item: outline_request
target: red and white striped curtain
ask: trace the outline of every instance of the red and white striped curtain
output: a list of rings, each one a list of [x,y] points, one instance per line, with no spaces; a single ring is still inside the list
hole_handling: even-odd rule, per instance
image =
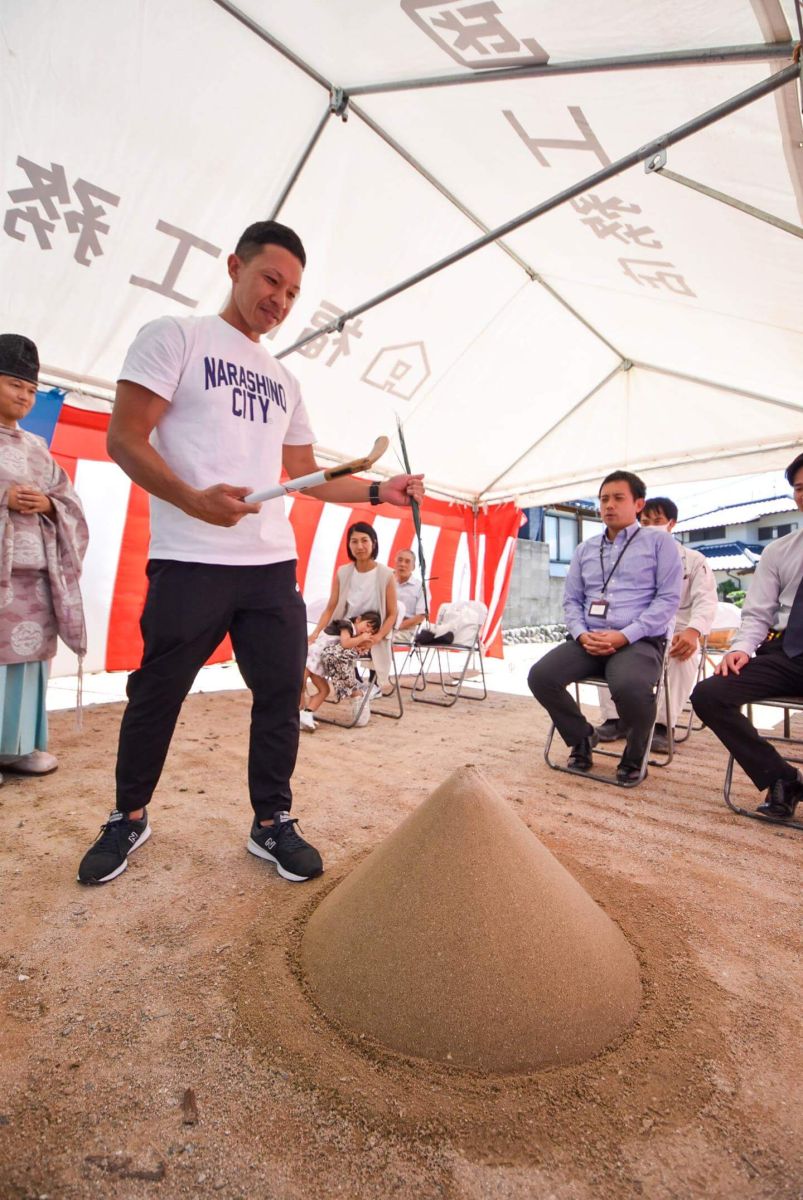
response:
[[[87,671],[128,670],[138,666],[142,647],[139,624],[146,588],[145,568],[149,538],[148,497],[109,459],[104,445],[109,416],[63,405],[50,448],[77,487],[91,531],[82,584],[88,631]],[[482,638],[488,655],[502,657],[501,622],[508,591],[521,512],[512,502],[474,511],[470,505],[426,499],[422,507],[422,535],[433,616],[442,603],[463,599],[482,600],[489,610]],[[400,548],[417,548],[411,513],[392,506],[327,504],[301,495],[287,501],[298,550],[298,582],[310,607],[327,598],[336,569],[347,560],[344,531],[355,520],[369,521],[378,534],[380,562],[391,563]],[[74,658],[62,647],[53,665],[53,675],[73,673]],[[231,646],[227,637],[209,661],[218,662],[233,658]]]

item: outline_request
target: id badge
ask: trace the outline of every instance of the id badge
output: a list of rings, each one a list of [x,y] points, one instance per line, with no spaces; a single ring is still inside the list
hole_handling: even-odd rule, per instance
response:
[[[609,600],[604,598],[600,598],[595,600],[591,601],[589,608],[589,616],[596,618],[606,618],[609,607]]]

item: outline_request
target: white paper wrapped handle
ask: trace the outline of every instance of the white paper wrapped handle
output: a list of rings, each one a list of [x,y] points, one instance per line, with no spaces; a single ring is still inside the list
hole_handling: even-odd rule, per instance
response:
[[[384,435],[377,438],[372,449],[367,456],[334,467],[321,470],[252,493],[245,497],[245,503],[258,503],[319,486],[333,479],[358,473],[369,469],[387,450],[390,440]]]

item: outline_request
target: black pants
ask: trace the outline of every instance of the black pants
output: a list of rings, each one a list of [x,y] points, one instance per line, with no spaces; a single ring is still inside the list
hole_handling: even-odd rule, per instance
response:
[[[151,559],[147,568],[149,587],[141,621],[144,649],[142,664],[129,678],[127,692],[129,701],[121,724],[116,772],[118,809],[125,812],[135,811],[149,802],[162,770],[181,706],[198,672],[226,634],[230,633],[240,672],[252,693],[248,778],[252,806],[259,819],[269,819],[276,811],[290,810],[292,799],[290,782],[297,756],[299,733],[298,704],[303,678],[307,644],[305,607],[296,583],[295,560],[262,566],[226,566]]]
[[[755,658],[744,665],[738,675],[713,676],[700,682],[692,693],[691,699],[695,712],[723,743],[758,789],[763,790],[779,779],[796,779],[796,768],[783,758],[772,743],[761,737],[747,717],[740,710],[743,705],[780,696],[803,696],[803,654],[791,659],[783,652],[782,638],[759,645]]]
[[[565,686],[570,683],[579,682],[592,676],[605,677],[622,722],[628,731],[623,759],[634,765],[640,765],[654,721],[657,693],[666,642],[663,638],[645,638],[625,646],[610,656],[595,656],[588,653],[579,642],[572,640],[562,643],[532,666],[528,678],[528,685],[535,698],[545,707],[567,745],[573,746],[592,733],[593,728]]]

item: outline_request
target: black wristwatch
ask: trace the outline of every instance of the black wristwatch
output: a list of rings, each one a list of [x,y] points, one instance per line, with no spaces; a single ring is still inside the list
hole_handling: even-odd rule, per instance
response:
[[[381,502],[379,495],[379,490],[380,486],[379,482],[372,482],[369,486],[368,497],[369,501],[372,506],[378,506]]]

